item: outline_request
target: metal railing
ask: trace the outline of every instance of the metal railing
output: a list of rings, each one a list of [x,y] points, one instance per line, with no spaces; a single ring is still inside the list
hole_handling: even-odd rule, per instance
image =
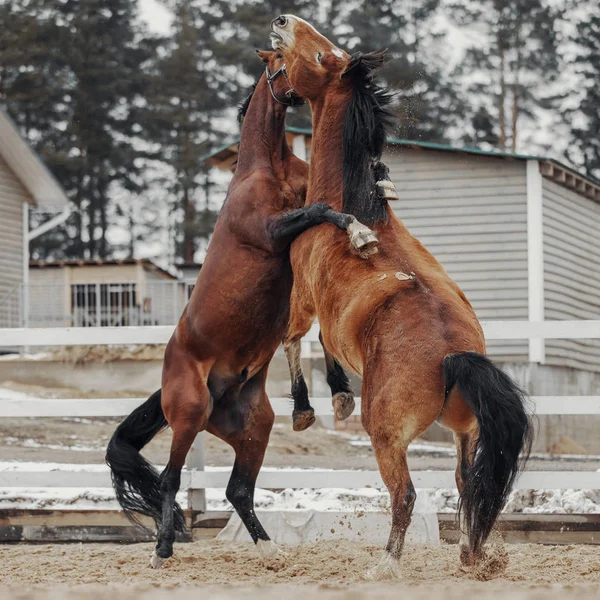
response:
[[[195,280],[167,281],[121,282],[102,282],[63,284],[34,283],[18,285],[0,301],[0,328],[31,327],[86,327],[172,326],[177,323],[195,285]]]

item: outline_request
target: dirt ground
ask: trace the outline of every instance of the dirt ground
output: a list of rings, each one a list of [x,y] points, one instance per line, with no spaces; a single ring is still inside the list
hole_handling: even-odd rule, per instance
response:
[[[600,593],[600,556],[596,547],[588,546],[567,546],[511,545],[507,547],[509,565],[492,580],[481,581],[471,572],[462,569],[458,564],[457,547],[443,544],[439,547],[408,546],[402,559],[403,577],[400,582],[365,582],[364,574],[378,559],[381,549],[343,541],[332,541],[283,548],[288,556],[282,561],[262,562],[252,544],[227,543],[210,540],[177,545],[175,556],[159,571],[152,570],[147,563],[153,547],[149,544],[123,545],[104,544],[72,545],[21,545],[1,547],[0,596],[7,600],[43,598],[97,598],[117,595],[120,599],[139,598],[146,600],[158,598],[181,599],[207,597],[220,599],[249,597],[298,599],[310,598],[374,598],[457,599],[467,597],[524,600],[597,598]]]

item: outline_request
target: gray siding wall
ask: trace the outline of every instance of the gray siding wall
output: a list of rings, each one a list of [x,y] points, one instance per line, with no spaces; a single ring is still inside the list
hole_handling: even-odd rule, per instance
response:
[[[70,288],[67,281],[67,271],[63,268],[29,268],[29,318],[28,327],[58,327],[71,326],[70,301]]]
[[[526,162],[446,152],[409,150],[397,147],[388,147],[383,159],[390,168],[391,177],[397,188],[400,200],[392,204],[396,214],[410,230],[442,264],[463,290],[481,320],[528,320]],[[528,342],[524,340],[488,340],[488,353],[499,361],[528,361]]]
[[[545,320],[600,319],[600,204],[544,178],[542,184],[543,204],[544,260],[544,288]],[[546,340],[546,364],[572,367],[600,373],[600,340]]]
[[[21,308],[20,291],[18,287],[23,281],[23,203],[29,201],[29,195],[19,180],[0,155],[0,326],[15,326],[15,320],[19,320]]]

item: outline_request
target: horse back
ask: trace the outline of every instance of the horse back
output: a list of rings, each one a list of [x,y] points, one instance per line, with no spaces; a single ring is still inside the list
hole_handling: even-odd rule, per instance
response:
[[[442,358],[447,352],[469,350],[485,353],[485,345],[482,329],[470,304],[461,289],[449,276],[441,265],[390,211],[388,222],[376,229],[380,242],[378,253],[366,260],[358,256],[331,227],[324,225],[304,233],[292,245],[291,258],[294,275],[294,295],[298,297],[298,305],[313,306],[320,322],[325,344],[343,364],[361,375],[367,339],[378,328],[378,335],[393,335],[393,330],[401,332],[409,352],[411,342],[438,348]]]

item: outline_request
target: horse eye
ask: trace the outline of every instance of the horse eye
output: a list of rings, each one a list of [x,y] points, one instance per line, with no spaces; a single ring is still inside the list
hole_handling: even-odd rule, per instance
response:
[[[318,52],[316,58],[318,63],[320,63],[322,59],[323,55],[323,53],[322,52]]]

